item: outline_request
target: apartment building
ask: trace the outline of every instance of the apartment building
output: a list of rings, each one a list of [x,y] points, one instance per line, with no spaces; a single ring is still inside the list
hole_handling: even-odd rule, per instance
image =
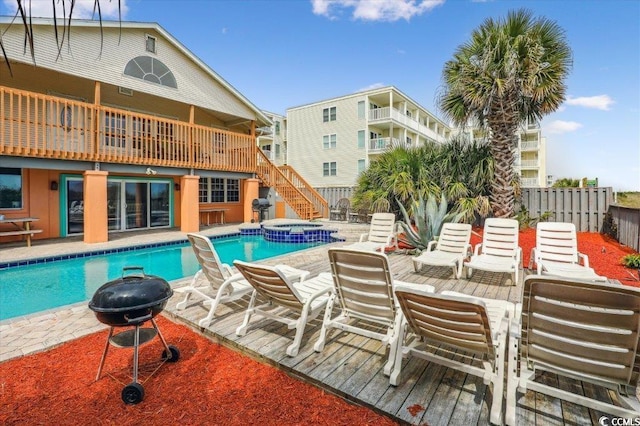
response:
[[[368,90],[287,109],[286,115],[287,127],[287,163],[301,172],[306,180],[315,188],[350,187],[356,184],[359,173],[366,169],[371,161],[391,146],[418,146],[427,141],[442,142],[448,138],[451,131],[448,125],[395,87],[386,87]]]
[[[286,120],[287,163],[300,171],[311,185],[322,192],[326,188],[349,187],[355,186],[359,173],[366,169],[371,161],[391,146],[419,146],[428,141],[443,142],[456,133],[461,131],[470,134],[472,138],[484,137],[480,130],[464,130],[453,128],[393,86],[386,86],[287,109]],[[524,126],[519,138],[515,167],[523,186],[545,186],[546,173],[545,162],[545,140],[542,136],[540,126],[536,123]]]
[[[268,127],[262,127],[257,130],[257,140],[258,146],[269,160],[279,166],[287,164],[286,151],[286,117],[282,115],[266,111],[262,112],[270,119],[272,124]]]

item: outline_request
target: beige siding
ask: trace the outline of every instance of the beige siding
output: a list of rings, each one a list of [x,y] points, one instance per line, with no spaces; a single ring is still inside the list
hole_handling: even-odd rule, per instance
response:
[[[366,121],[358,118],[357,104],[359,100],[364,100],[364,96],[342,98],[314,104],[307,107],[292,109],[287,112],[287,120],[288,162],[303,175],[312,186],[321,187],[355,185],[357,177],[357,165],[358,159],[366,159],[366,150],[358,148],[358,130],[366,130]],[[337,138],[336,149],[323,149],[323,135],[336,134]],[[337,176],[323,176],[323,163],[337,162]],[[336,107],[336,121],[323,122],[323,108]]]
[[[64,46],[58,59],[54,32],[52,26],[35,26],[34,31],[36,63],[39,67],[77,76],[83,79],[99,81],[110,84],[217,111],[244,118],[255,118],[255,112],[215,79],[212,75],[188,57],[186,53],[161,34],[150,28],[123,28],[122,33],[116,28],[103,28],[102,51],[99,27],[78,26],[72,26],[70,39]],[[122,74],[126,65],[131,59],[142,55],[152,56],[164,63],[172,72],[177,82],[178,89],[166,87]],[[3,44],[10,59],[30,64],[32,60],[29,54],[23,51],[23,29],[21,25],[13,25],[7,30],[6,26],[0,26],[1,31],[7,31],[3,36]],[[156,55],[145,51],[145,33],[156,37]]]

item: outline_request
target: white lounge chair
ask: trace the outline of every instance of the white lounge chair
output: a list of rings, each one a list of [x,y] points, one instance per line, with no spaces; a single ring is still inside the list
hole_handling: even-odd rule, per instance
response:
[[[596,281],[606,281],[607,277],[598,275],[589,265],[589,260],[587,256],[579,252],[577,246],[577,237],[575,225],[571,223],[553,222],[538,222],[536,233],[536,246],[532,249],[529,268],[533,269],[535,263],[538,274],[552,275],[566,278]]]
[[[308,321],[314,318],[325,308],[333,287],[331,273],[322,273],[316,277],[295,284],[277,267],[249,263],[236,260],[234,264],[244,276],[254,289],[243,322],[236,330],[236,335],[241,336],[245,335],[251,318],[254,314],[286,324],[289,329],[296,328],[296,333],[292,344],[287,347],[286,354],[292,357],[298,354],[305,327]],[[256,306],[258,294],[266,299],[266,303]]]
[[[472,228],[470,224],[456,223],[444,223],[438,240],[429,242],[425,251],[412,259],[415,271],[419,273],[424,265],[437,266],[451,266],[457,279],[461,277],[464,261],[471,253],[470,237]]]
[[[221,262],[217,253],[208,237],[190,232],[187,236],[201,268],[194,276],[190,284],[186,286],[173,289],[177,293],[185,293],[185,298],[175,306],[180,310],[187,307],[190,297],[194,294],[204,299],[204,303],[211,305],[207,315],[197,323],[202,327],[208,327],[214,317],[217,306],[221,303],[227,303],[238,299],[251,292],[253,288],[241,273],[234,273],[230,266]],[[283,265],[279,265],[282,271],[292,280],[304,280],[310,272],[293,268]]]
[[[394,365],[390,377],[390,383],[395,386],[399,385],[403,359],[412,356],[483,378],[485,384],[491,384],[493,397],[490,409],[490,423],[501,425],[505,369],[504,371],[509,321],[515,309],[514,303],[498,300],[473,297],[464,294],[449,292],[434,294],[411,287],[399,285],[394,290],[403,314],[403,319],[397,344],[392,349],[395,353]]]
[[[395,231],[395,215],[392,213],[373,213],[371,220],[369,232],[361,235],[359,242],[345,246],[345,248],[358,250],[373,251],[384,250],[388,247],[393,247],[397,245]]]
[[[482,243],[476,245],[474,252],[470,259],[463,264],[467,270],[467,277],[471,278],[474,269],[500,273],[510,273],[512,276],[512,285],[516,285],[518,282],[520,268],[522,260],[521,248],[519,246],[519,223],[516,219],[490,218],[485,220]]]
[[[325,313],[320,335],[314,347],[315,351],[319,352],[323,350],[329,329],[337,329],[379,340],[385,345],[393,346],[398,336],[400,317],[393,293],[394,286],[399,284],[412,285],[393,280],[387,256],[383,253],[369,252],[337,248],[328,250],[332,273],[334,289],[330,297]],[[391,352],[383,372],[388,375],[393,364],[393,356]],[[427,291],[435,291],[432,286],[424,284],[413,284]],[[340,313],[332,319],[333,309],[339,307]]]
[[[522,312],[515,320],[510,333],[506,415],[506,424],[516,425],[517,392],[534,391],[619,417],[640,418],[640,404],[636,396],[640,369],[639,337],[640,333],[640,290],[634,287],[571,280],[539,275],[530,275],[524,280],[522,304],[518,305]],[[610,389],[615,397],[606,392],[600,392],[597,387],[588,393],[582,393],[582,386],[578,386],[576,393],[567,388],[562,389],[534,379],[546,372]]]

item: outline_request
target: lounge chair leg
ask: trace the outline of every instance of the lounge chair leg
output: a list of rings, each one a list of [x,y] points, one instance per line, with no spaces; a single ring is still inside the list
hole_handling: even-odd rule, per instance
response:
[[[390,372],[389,376],[391,385],[396,386],[400,383],[399,382],[403,360],[402,351],[402,344],[404,340],[405,336],[404,330],[405,326],[403,321],[398,337],[391,348],[391,352],[395,352],[393,355],[393,366]]]
[[[295,336],[292,344],[287,347],[286,354],[291,357],[297,356],[306,324],[309,312],[310,306],[305,306],[301,315],[297,322]]]
[[[326,307],[322,326],[321,328],[320,335],[317,341],[314,346],[314,352],[322,352],[326,341],[326,337],[328,332],[328,327],[327,325],[330,321],[333,307],[336,295],[335,293],[332,293],[329,299]]]
[[[192,279],[188,289],[185,290],[185,298],[180,302],[176,304],[176,309],[181,310],[185,308],[186,308],[189,299],[192,293],[191,289],[197,288],[196,287],[196,283],[197,285],[198,280],[202,274],[202,270],[198,270]]]
[[[518,343],[516,338],[510,336],[509,341],[507,376],[506,409],[505,418],[505,425],[515,426],[516,418],[517,392],[518,384],[517,369]]]
[[[237,336],[244,336],[246,333],[250,319],[253,313],[256,299],[257,295],[257,291],[254,290],[252,293],[251,299],[245,315],[243,323],[237,328],[236,333]]]

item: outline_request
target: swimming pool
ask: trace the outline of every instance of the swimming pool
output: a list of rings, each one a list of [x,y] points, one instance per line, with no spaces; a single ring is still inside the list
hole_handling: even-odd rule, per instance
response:
[[[97,288],[109,281],[120,277],[124,266],[142,266],[146,274],[157,275],[169,281],[193,275],[200,268],[189,244],[183,244],[151,248],[87,257],[83,257],[9,268],[0,271],[0,320],[12,318],[89,300]],[[303,243],[268,242],[260,235],[235,235],[211,240],[222,261],[231,265],[234,260],[256,261],[320,245],[323,242]]]

